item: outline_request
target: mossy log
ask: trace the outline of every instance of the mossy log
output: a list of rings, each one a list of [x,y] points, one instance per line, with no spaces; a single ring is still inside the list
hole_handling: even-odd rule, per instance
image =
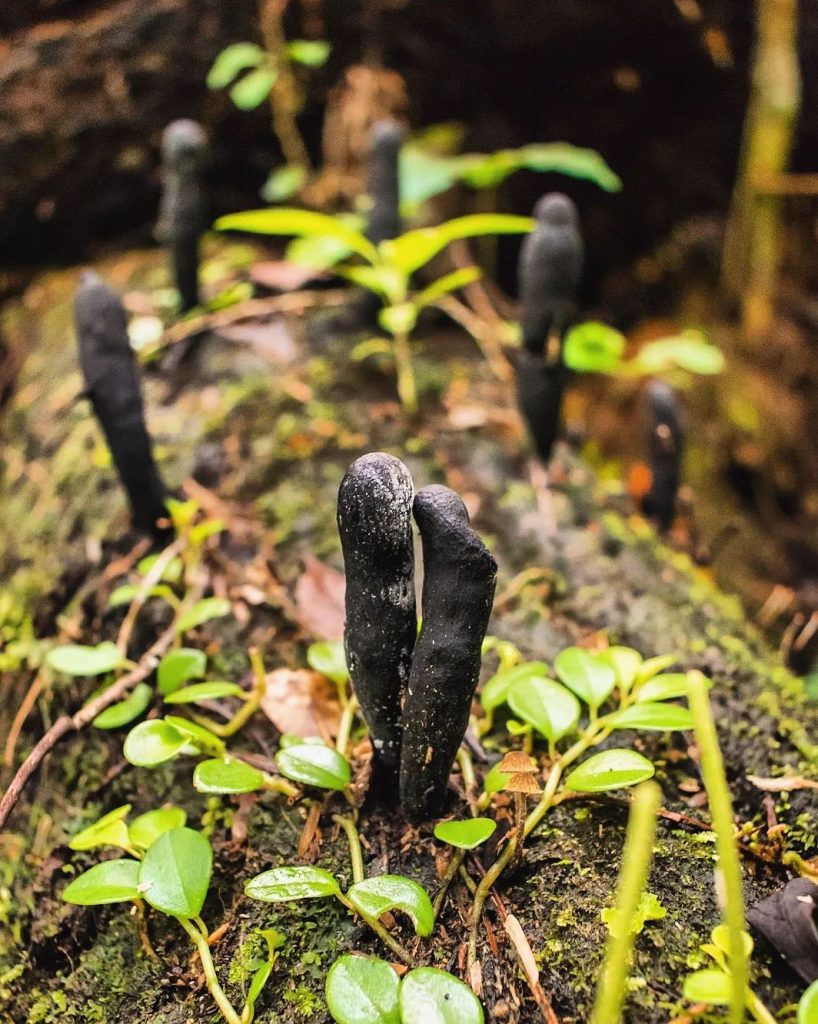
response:
[[[371,449],[389,450],[407,461],[417,487],[442,481],[464,495],[474,523],[500,563],[491,633],[517,643],[528,657],[551,661],[562,647],[598,634],[651,656],[675,651],[680,669],[699,668],[714,680],[712,695],[737,813],[760,828],[757,847],[742,857],[748,905],[776,889],[787,878],[766,831],[773,814],[789,827],[785,843],[803,856],[813,855],[818,819],[814,789],[766,797],[746,777],[818,772],[818,710],[738,607],[683,556],[664,547],[649,526],[606,498],[588,469],[567,451],[557,450],[563,484],[554,496],[560,531],[553,541],[544,540],[535,498],[524,476],[523,430],[511,417],[514,395],[495,382],[465,339],[440,335],[417,359],[424,415],[410,431],[394,400],[394,378],[350,360],[348,337],[316,342],[304,321],[269,326],[268,341],[289,330],[293,344],[252,347],[211,338],[201,348],[192,380],[147,376],[146,404],[158,459],[171,489],[197,477],[199,498],[219,504],[229,528],[219,553],[220,585],[247,614],[208,624],[200,639],[223,678],[242,678],[250,644],[262,646],[269,667],[303,665],[308,634],[294,621],[290,597],[307,553],[341,569],[334,503],[342,473],[355,457]],[[256,1018],[261,1023],[328,1020],[321,991],[328,966],[342,949],[384,950],[338,906],[324,901],[275,908],[242,897],[242,881],[263,868],[297,861],[305,811],[273,797],[205,801],[190,786],[191,764],[179,761],[150,772],[129,767],[121,757],[122,735],[91,730],[68,739],[49,756],[0,837],[0,1020],[14,1024],[78,1020],[100,1024],[177,1024],[218,1019],[186,940],[173,923],[149,914],[146,926],[158,960],[145,955],[135,919],[118,907],[83,910],[59,900],[65,881],[94,857],[69,853],[67,838],[106,810],[127,802],[138,812],[172,800],[209,829],[216,853],[214,881],[203,915],[211,929],[227,925],[213,952],[228,992],[238,1000],[256,950],[255,925],[275,925],[287,938]],[[13,345],[28,348],[15,395],[3,413],[4,457],[0,510],[7,527],[2,545],[3,735],[37,673],[41,638],[64,634],[87,641],[114,638],[123,612],[106,608],[115,577],[93,589],[108,564],[136,544],[101,438],[83,403],[70,331],[70,299],[78,274],[46,276],[4,315],[2,329]],[[586,1021],[606,930],[599,913],[611,902],[627,817],[626,800],[615,796],[563,802],[530,837],[523,866],[499,885],[505,908],[517,916],[539,963],[542,985],[562,1021]],[[653,735],[632,741],[657,761],[664,802],[650,887],[668,913],[638,935],[626,1020],[646,1024],[666,1022],[678,1010],[683,976],[706,958],[698,949],[719,917],[713,890],[713,841],[687,737]],[[367,872],[406,872],[434,891],[440,874],[429,825],[414,829],[397,814],[388,817],[362,817]],[[490,901],[479,947],[488,1020],[531,1022],[542,1020]],[[413,944],[418,959],[458,971],[464,956],[470,900],[456,884],[433,941]],[[43,676],[44,691],[13,751],[18,763],[56,714],[79,707],[88,686],[55,684]],[[753,958],[756,988],[775,1012],[796,999],[802,986],[760,940]],[[131,291],[165,284],[162,257],[150,254],[110,262],[99,269],[119,290]],[[306,855],[350,880],[350,862],[326,814]],[[274,749],[274,729],[258,716],[238,741],[255,752]],[[134,655],[145,649],[158,627],[147,610],[134,637]],[[502,747],[501,728],[484,741],[490,750]]]

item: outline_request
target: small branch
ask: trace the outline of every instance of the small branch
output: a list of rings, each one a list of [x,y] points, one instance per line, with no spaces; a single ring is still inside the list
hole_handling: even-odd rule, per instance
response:
[[[513,371],[497,339],[497,329],[480,317],[466,305],[455,297],[449,295],[440,298],[433,304],[466,330],[474,339],[487,361],[493,373],[499,379],[507,382],[513,379]]]
[[[141,583],[130,605],[127,613],[121,624],[117,640],[117,647],[124,658],[127,654],[127,650],[138,615],[148,598],[152,589],[160,582],[166,569],[174,557],[180,554],[186,543],[185,538],[179,537],[160,553]]]
[[[220,985],[207,941],[206,935],[189,920],[178,916],[179,923],[187,933],[198,950],[208,988],[219,1009],[229,1024],[241,1024],[241,1020]]]
[[[353,878],[353,884],[363,881],[365,877],[360,839],[355,824],[351,818],[340,815],[333,815],[332,820],[344,830],[349,844]]]
[[[356,697],[354,696],[345,699],[343,710],[340,720],[338,734],[336,742],[336,750],[346,757],[347,748],[349,744],[351,730],[359,705]]]
[[[366,923],[384,943],[398,958],[402,962],[412,969],[416,966],[416,962],[409,952],[394,938],[378,920],[362,913],[352,902],[348,901],[344,895],[340,894],[338,898],[352,913],[361,917]]]

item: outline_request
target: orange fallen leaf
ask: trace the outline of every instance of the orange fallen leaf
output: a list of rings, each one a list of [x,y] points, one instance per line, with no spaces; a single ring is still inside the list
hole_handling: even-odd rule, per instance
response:
[[[330,740],[337,736],[341,712],[335,687],[325,676],[307,669],[280,668],[266,674],[267,688],[261,707],[262,711],[280,732],[294,734],[302,737],[317,736]]]
[[[305,558],[305,570],[295,586],[295,607],[297,621],[306,632],[321,640],[337,640],[343,636],[345,616],[345,580],[342,574],[320,562],[312,556]]]

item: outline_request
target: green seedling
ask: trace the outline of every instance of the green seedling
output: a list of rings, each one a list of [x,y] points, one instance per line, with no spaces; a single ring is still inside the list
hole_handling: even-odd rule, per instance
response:
[[[441,822],[434,828],[434,837],[455,849],[441,881],[441,887],[435,897],[433,905],[437,918],[443,905],[450,884],[454,877],[460,870],[467,852],[476,848],[486,842],[495,832],[497,825],[491,818],[477,817],[471,819]]]
[[[735,997],[735,979],[730,966],[732,956],[730,931],[726,925],[718,925],[711,933],[711,941],[699,947],[715,962],[716,967],[696,971],[685,979],[683,991],[684,998],[689,1001],[733,1008]],[[745,1009],[758,1024],[775,1024],[775,1018],[752,990],[747,979],[742,991],[741,1002],[742,1021]],[[748,966],[753,949],[753,940],[743,929],[740,933],[743,963]],[[799,1016],[798,1024],[803,1024]],[[750,979],[747,971],[745,978]]]
[[[433,931],[435,916],[433,907],[424,889],[411,879],[396,875],[384,875],[357,881],[344,893],[334,875],[323,869],[311,866],[285,866],[265,871],[245,883],[245,894],[250,898],[269,903],[279,903],[333,897],[352,913],[359,915],[404,963],[414,966],[413,958],[380,923],[380,917],[387,912],[400,911],[410,918],[418,936],[428,936]],[[359,874],[360,858],[353,853],[354,874]],[[349,830],[347,836],[352,840]]]
[[[447,972],[433,968],[420,968],[409,971],[400,980],[389,964],[378,958],[348,953],[337,960],[328,972],[325,990],[329,1011],[336,1024],[428,1024],[431,1020],[439,1024],[482,1024],[484,1016],[480,1002],[466,985]]]
[[[241,1013],[234,1009],[219,982],[208,944],[208,930],[200,916],[210,883],[213,849],[202,834],[184,826],[184,812],[177,808],[165,808],[140,816],[127,828],[125,821],[129,807],[117,809],[74,837],[72,848],[87,849],[102,845],[121,846],[131,857],[105,861],[94,866],[73,880],[63,892],[63,900],[81,906],[96,906],[129,901],[141,908],[143,900],[156,910],[176,919],[188,935],[199,953],[207,985],[224,1019],[230,1024],[251,1024],[255,1002],[272,969],[274,950],[270,948],[270,959],[255,975]]]
[[[398,393],[406,410],[413,414],[417,409],[417,396],[410,341],[419,315],[424,308],[435,305],[447,295],[475,281],[481,275],[477,267],[466,267],[444,275],[423,289],[416,289],[412,284],[412,276],[452,242],[491,235],[528,233],[535,224],[531,218],[497,214],[478,214],[457,218],[437,226],[413,230],[375,246],[361,233],[338,218],[310,211],[287,208],[275,210],[260,210],[234,214],[220,218],[215,225],[218,230],[232,230],[269,235],[332,238],[339,243],[339,260],[351,254],[363,260],[364,265],[347,263],[334,266],[336,272],[378,296],[384,304],[379,315],[380,326],[392,337],[391,353],[395,363]]]
[[[692,375],[715,375],[723,370],[725,360],[722,352],[699,331],[685,331],[679,334],[658,339],[644,344],[633,358],[624,358],[627,340],[620,332],[602,323],[588,321],[569,328],[563,344],[563,361],[566,367],[574,372],[603,374],[636,379],[645,377],[664,376],[681,385],[688,383]]]
[[[818,1024],[818,981],[816,981],[805,991],[800,1000],[798,1006],[798,1011],[797,1024]]]
[[[618,1024],[627,991],[627,979],[636,931],[633,926],[644,895],[653,852],[657,815],[661,802],[661,790],[654,782],[645,782],[635,790],[630,813],[617,889],[614,926],[609,929],[603,964],[590,1024]]]

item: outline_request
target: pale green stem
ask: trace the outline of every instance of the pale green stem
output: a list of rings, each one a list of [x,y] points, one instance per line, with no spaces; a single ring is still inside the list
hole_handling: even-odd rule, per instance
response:
[[[340,815],[333,815],[332,820],[344,830],[349,844],[353,878],[353,883],[357,884],[364,880],[365,876],[360,839],[355,824],[351,818]]]
[[[749,982],[749,973],[743,938],[745,924],[741,866],[736,846],[732,804],[704,676],[698,671],[688,672],[688,692],[690,709],[693,715],[695,736],[700,755],[702,775],[708,796],[718,855],[718,867],[722,875],[725,904],[722,911],[728,931],[729,961],[731,984],[731,996],[729,1018],[731,1024],[741,1024],[744,1018],[745,995]]]
[[[645,889],[652,856],[658,810],[661,802],[661,790],[655,782],[645,782],[636,789],[631,807],[617,888],[615,924],[606,941],[604,959],[590,1024],[618,1024],[627,990],[627,977],[632,954],[635,935],[631,927]]]
[[[249,655],[254,677],[254,685],[252,691],[243,697],[244,702],[242,706],[230,720],[225,723],[217,723],[203,716],[191,715],[194,721],[208,729],[216,735],[223,738],[232,736],[244,726],[260,707],[266,692],[266,676],[262,659],[257,649],[253,648],[249,651]]]
[[[393,335],[393,346],[397,380],[397,387],[399,396],[404,409],[410,414],[416,413],[418,405],[414,372],[411,357],[411,349],[409,335],[405,332],[398,332]]]
[[[359,705],[356,697],[353,696],[345,701],[339,724],[339,729],[336,744],[336,750],[343,755],[346,756],[350,738],[350,734]]]
[[[218,980],[206,936],[189,919],[182,917],[176,918],[187,933],[198,950],[208,988],[226,1021],[230,1024],[241,1024],[241,1018],[235,1010],[221,987]]]
[[[403,963],[410,967],[416,967],[415,960],[411,955],[386,929],[377,918],[373,918],[365,914],[342,894],[336,894],[338,899],[354,914],[360,916],[370,928]]]
[[[282,778],[275,776],[265,775],[263,786],[264,789],[271,792],[282,794],[291,799],[298,797],[302,791],[290,782]]]

